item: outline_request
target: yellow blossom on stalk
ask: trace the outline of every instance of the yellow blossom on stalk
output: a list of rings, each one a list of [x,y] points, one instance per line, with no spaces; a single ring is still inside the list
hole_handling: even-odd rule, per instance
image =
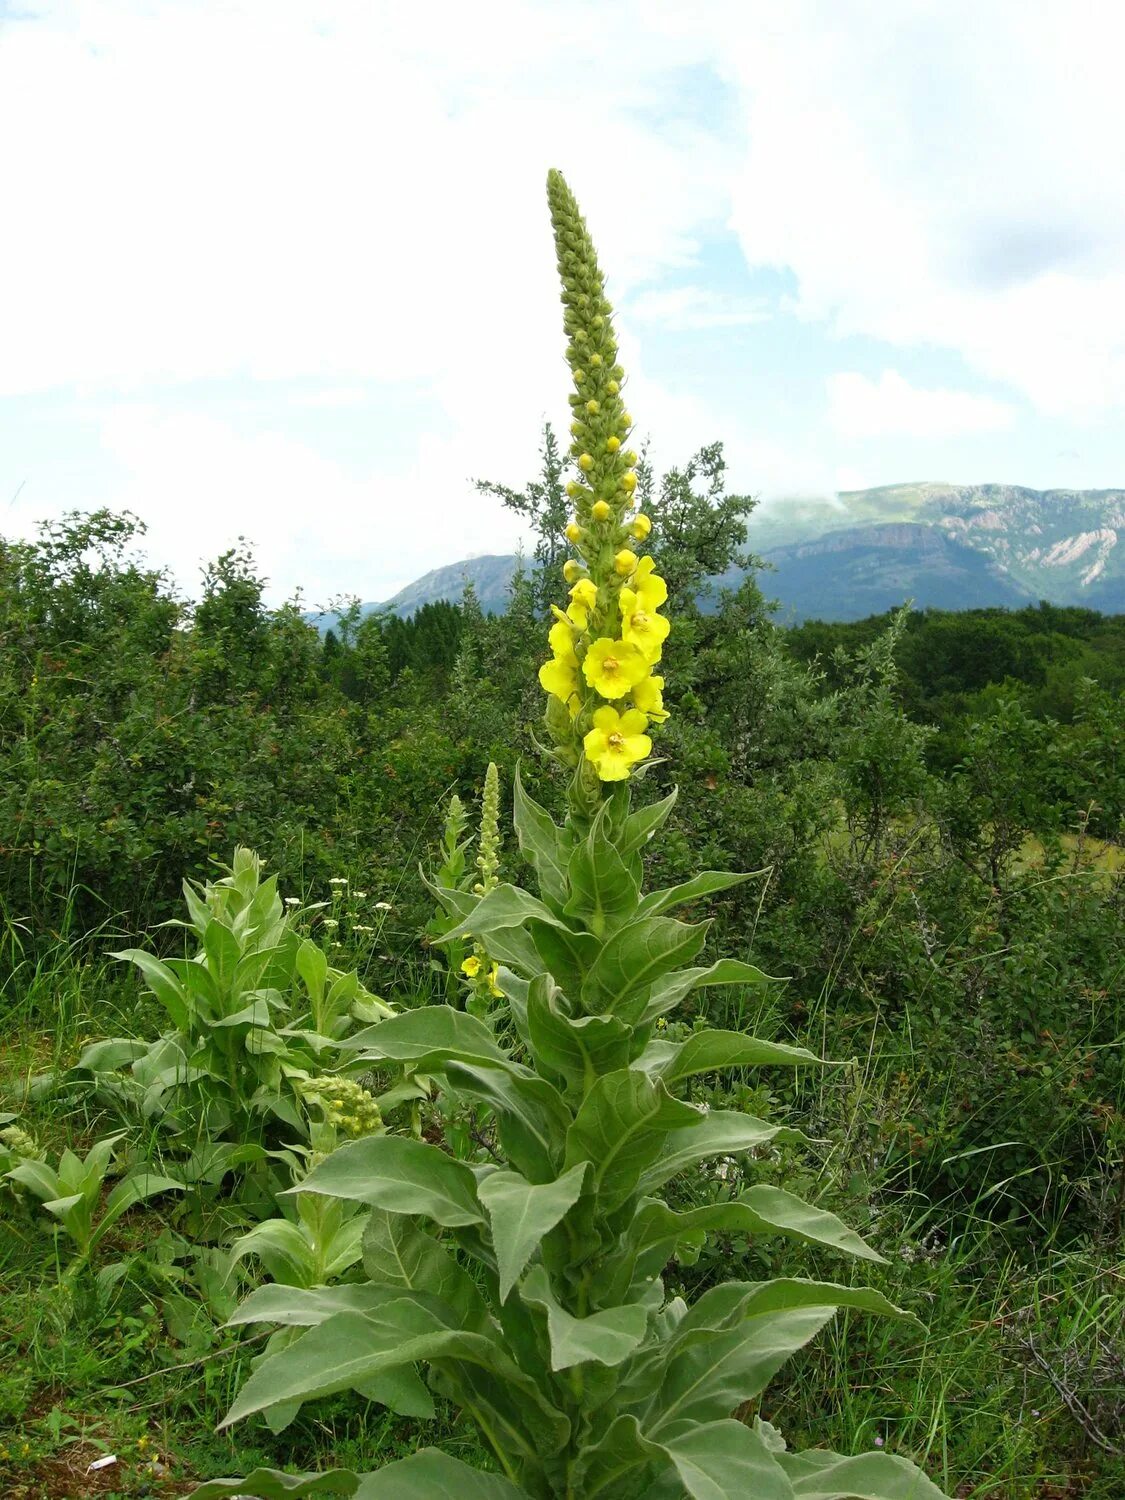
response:
[[[620,600],[623,639],[636,647],[642,652],[647,663],[651,664],[659,660],[664,642],[671,630],[669,621],[657,613],[645,591],[626,587],[621,590]]]
[[[602,638],[591,643],[582,664],[583,673],[587,681],[602,697],[611,699],[623,696],[648,673],[650,663],[636,643]]]
[[[461,966],[461,970],[471,979],[475,978],[479,972],[481,965],[480,959],[473,953],[463,960]]]
[[[669,716],[663,706],[663,696],[664,678],[658,675],[651,675],[644,678],[633,687],[631,695],[635,707],[656,723],[661,723]]]
[[[647,539],[652,523],[632,515],[637,484],[637,453],[623,446],[634,424],[620,397],[626,374],[619,363],[613,316],[592,242],[570,190],[558,172],[548,174],[548,194],[562,286],[567,352],[576,390],[570,395],[573,474],[565,486],[575,511],[565,535],[581,555],[564,563],[564,577],[571,588],[565,614],[556,608],[551,634],[552,659],[540,668],[540,683],[548,693],[547,728],[564,762],[581,765],[581,750],[601,781],[621,781],[651,750],[642,703],[650,705],[655,722],[666,718],[661,696],[662,680],[650,677],[670,625],[656,613],[668,594],[650,558],[638,560],[628,543]],[[595,706],[598,699],[625,700],[623,711]]]
[[[488,976],[488,985],[490,995],[495,998],[503,998],[503,991],[500,989],[498,981],[498,963],[494,962],[491,966]]]
[[[652,749],[651,738],[643,732],[647,724],[645,715],[633,708],[620,715],[613,707],[606,705],[596,711],[593,717],[594,727],[584,736],[584,749],[587,757],[594,765],[601,781],[614,781],[626,779],[635,763],[648,757]]]

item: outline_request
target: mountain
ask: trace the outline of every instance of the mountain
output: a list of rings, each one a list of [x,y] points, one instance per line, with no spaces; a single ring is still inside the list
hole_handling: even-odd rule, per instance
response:
[[[959,486],[929,482],[844,492],[831,499],[805,498],[769,502],[752,514],[748,545],[771,567],[760,580],[765,593],[779,601],[779,618],[786,623],[812,617],[844,621],[886,611],[910,599],[920,608],[960,609],[995,605],[1016,607],[1044,599],[1060,605],[1081,605],[1108,613],[1125,612],[1125,490],[1037,490],[1007,485]],[[472,581],[484,610],[503,611],[515,558],[491,555],[452,564],[425,574],[380,607],[405,615],[437,599],[458,600],[467,581]],[[742,575],[736,570],[718,582],[734,588]]]

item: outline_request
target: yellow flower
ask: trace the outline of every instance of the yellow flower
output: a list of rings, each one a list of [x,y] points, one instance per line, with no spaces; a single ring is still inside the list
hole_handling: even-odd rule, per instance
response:
[[[650,601],[650,596],[642,589],[623,588],[620,597],[623,639],[638,648],[650,664],[659,660],[663,643],[670,631],[670,622],[658,614]]]
[[[651,738],[642,732],[646,726],[645,716],[634,708],[621,715],[611,706],[606,705],[594,712],[594,726],[584,737],[584,749],[587,757],[594,765],[601,781],[617,781],[627,779],[631,768],[635,763],[646,758],[651,752]]]
[[[562,616],[550,629],[548,635],[548,640],[555,657],[572,663],[576,661],[572,625]]]
[[[503,998],[503,993],[498,984],[498,964],[493,962],[488,977],[489,991],[492,996],[496,998]]]
[[[481,960],[475,955],[470,955],[461,963],[461,970],[471,979],[476,977],[481,967]]]
[[[584,632],[587,628],[589,620],[589,611],[584,605],[572,600],[566,611],[566,617],[579,632]]]
[[[593,642],[586,654],[582,666],[587,681],[602,697],[610,699],[621,697],[648,673],[649,661],[637,643],[624,640],[602,638]]]
[[[588,453],[583,452],[579,457],[578,464],[582,472],[587,472],[593,468],[594,462],[593,457]]]
[[[638,563],[634,579],[634,587],[638,593],[644,595],[646,607],[651,610],[658,608],[666,602],[668,595],[666,581],[655,572],[655,560],[649,555],[644,555]]]
[[[628,549],[622,549],[614,557],[614,567],[617,574],[623,577],[629,577],[635,569],[638,561],[636,554]]]
[[[607,502],[603,500],[599,500],[594,503],[591,512],[592,518],[598,522],[603,522],[609,519],[611,512],[611,508]]]
[[[663,676],[651,675],[638,682],[632,690],[632,697],[635,707],[657,723],[662,723],[669,717],[663,706],[662,692],[664,685]]]
[[[632,535],[638,540],[644,540],[650,535],[652,524],[650,518],[641,512],[634,517],[631,527]]]
[[[568,703],[572,695],[576,694],[578,686],[577,662],[573,655],[569,659],[556,656],[545,662],[539,667],[538,678],[543,689],[552,694],[564,703]]]
[[[570,598],[581,610],[591,611],[596,607],[598,595],[597,585],[589,578],[582,578],[570,589]]]
[[[576,522],[572,521],[566,527],[565,533],[569,541],[573,543],[578,543],[582,538],[583,534],[583,530]]]

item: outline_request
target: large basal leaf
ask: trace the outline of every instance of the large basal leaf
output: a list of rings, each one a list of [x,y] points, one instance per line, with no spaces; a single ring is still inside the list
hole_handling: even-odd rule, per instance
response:
[[[531,1074],[521,1077],[496,1068],[471,1067],[452,1063],[447,1064],[446,1075],[453,1088],[487,1102],[496,1114],[499,1139],[506,1155],[525,1176],[537,1183],[551,1182],[558,1174],[572,1117],[555,1088],[546,1080]]]
[[[517,765],[513,788],[513,822],[520,849],[535,870],[544,900],[561,908],[567,897],[566,859],[563,831],[558,828],[545,810],[529,796],[525,789]]]
[[[421,1214],[444,1226],[452,1227],[484,1222],[476,1194],[476,1180],[468,1166],[446,1155],[432,1144],[386,1135],[365,1137],[342,1146],[316,1167],[289,1193],[313,1192],[367,1204],[399,1214]]]
[[[478,1186],[478,1196],[488,1212],[498,1267],[501,1302],[506,1301],[512,1288],[545,1235],[558,1224],[580,1196],[588,1168],[583,1162],[553,1182],[533,1185],[517,1172],[501,1170],[490,1175]]]
[[[473,1015],[445,1005],[430,1005],[407,1011],[357,1032],[341,1044],[345,1049],[358,1051],[368,1059],[386,1059],[406,1063],[424,1072],[436,1071],[449,1059],[486,1065],[515,1066],[495,1041],[491,1030]]]
[[[707,923],[688,925],[665,917],[651,917],[630,924],[616,933],[607,941],[583,985],[582,1002],[586,1011],[618,1015],[631,1024],[639,1019],[649,990],[660,978],[696,956],[706,940]]]
[[[665,1437],[660,1446],[670,1459],[687,1494],[694,1500],[763,1500],[794,1500],[793,1487],[773,1454],[754,1430],[735,1420],[721,1420],[700,1425],[685,1425],[683,1431]]]
[[[582,1103],[567,1136],[565,1165],[568,1169],[583,1161],[593,1162],[595,1182],[603,1212],[611,1212],[635,1191],[640,1175],[658,1155],[669,1131],[702,1123],[704,1113],[672,1097],[661,1083],[655,1083],[642,1072],[622,1070],[599,1078]]]
[[[532,981],[528,990],[526,1009],[526,1029],[530,1048],[543,1069],[559,1074],[572,1087],[583,1089],[590,1087],[598,1076],[625,1068],[628,1064],[632,1032],[622,1021],[611,1017],[592,1016],[572,1019],[564,1015],[553,994],[549,975],[539,975]]]
[[[572,1316],[559,1303],[552,1290],[546,1269],[540,1265],[532,1268],[519,1289],[523,1301],[546,1311],[551,1352],[551,1368],[557,1372],[582,1363],[592,1362],[609,1367],[618,1366],[631,1355],[644,1338],[648,1322],[648,1310],[641,1304],[622,1305],[581,1317]]]
[[[647,1195],[679,1173],[709,1158],[744,1153],[777,1141],[791,1143],[804,1141],[806,1137],[799,1130],[775,1125],[741,1112],[711,1110],[704,1119],[685,1130],[670,1133],[658,1158],[641,1176],[638,1186],[640,1191]]]
[[[802,1453],[775,1453],[776,1461],[790,1481],[796,1500],[858,1500],[947,1500],[945,1494],[918,1468],[905,1458],[882,1453],[870,1453],[849,1457],[822,1450],[813,1450]]]
[[[531,1500],[527,1492],[502,1476],[484,1473],[437,1449],[423,1448],[408,1458],[391,1463],[364,1478],[355,1494],[355,1500]]]
[[[647,1048],[635,1065],[660,1077],[670,1086],[690,1076],[730,1068],[823,1065],[816,1055],[804,1048],[763,1040],[733,1031],[704,1030],[693,1034],[681,1044],[656,1043],[651,1054]]]
[[[688,1424],[715,1422],[728,1416],[743,1403],[759,1396],[782,1365],[832,1319],[835,1307],[814,1305],[744,1320],[730,1330],[718,1332],[678,1350],[671,1346],[653,1394],[643,1397],[637,1413],[647,1437],[658,1440]],[[619,1394],[628,1403],[631,1386],[628,1381]]]
[[[442,1326],[432,1309],[412,1295],[384,1305],[375,1316],[344,1313],[332,1317],[267,1359],[252,1373],[221,1425],[225,1427],[257,1411],[288,1402],[302,1402],[349,1389],[357,1389],[384,1372],[422,1362],[449,1360],[471,1364],[496,1377],[510,1396],[519,1396],[527,1423],[543,1422],[553,1432],[567,1427],[565,1418],[545,1400],[537,1385],[518,1368],[498,1343],[482,1335]]]
[[[400,1290],[390,1286],[356,1283],[325,1287],[302,1288],[270,1282],[253,1290],[238,1307],[228,1321],[228,1327],[258,1322],[275,1323],[281,1326],[312,1327],[341,1312],[372,1313],[401,1294]]]
[[[488,1310],[473,1279],[447,1248],[408,1217],[376,1209],[369,1216],[363,1239],[363,1265],[368,1276],[383,1293],[394,1289],[426,1292],[449,1306],[458,1325],[479,1332],[486,1332],[490,1325]]]
[[[754,966],[738,960],[726,958],[706,967],[697,967],[670,974],[654,983],[639,1014],[641,1024],[648,1024],[670,1011],[695,989],[723,985],[743,984],[757,988],[778,982]]]
[[[638,916],[656,915],[701,898],[763,876],[766,872],[733,873],[714,871],[704,871],[684,883],[677,886],[649,893],[641,900],[637,912]]]
[[[304,1496],[316,1495],[325,1500],[354,1500],[362,1477],[348,1470],[292,1475],[265,1468],[257,1468],[243,1478],[226,1478],[209,1480],[192,1491],[192,1500],[235,1500],[240,1497],[256,1500],[300,1500]]]

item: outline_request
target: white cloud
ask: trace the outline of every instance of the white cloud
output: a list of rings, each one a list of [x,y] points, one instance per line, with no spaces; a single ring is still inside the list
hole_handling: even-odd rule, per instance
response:
[[[895,370],[885,370],[877,382],[858,372],[840,372],[828,378],[829,422],[836,433],[848,438],[867,438],[901,434],[922,439],[947,438],[964,434],[1003,430],[1013,425],[1017,410],[1009,403],[967,392],[944,389],[924,389],[913,385]]]
[[[770,307],[765,298],[732,298],[695,285],[645,290],[627,302],[623,310],[626,317],[633,322],[660,326],[670,331],[680,332],[714,328],[744,326],[765,321],[770,315]]]
[[[892,8],[859,0],[829,5],[798,1],[769,11],[770,23],[732,39],[722,61],[747,103],[749,147],[735,192],[734,224],[751,265],[789,268],[797,279],[796,307],[804,317],[903,346],[925,344],[959,351],[977,371],[1025,393],[1045,412],[1091,418],[1125,404],[1125,93],[1119,84],[1125,13],[1115,0],[1075,4],[909,0]]]

